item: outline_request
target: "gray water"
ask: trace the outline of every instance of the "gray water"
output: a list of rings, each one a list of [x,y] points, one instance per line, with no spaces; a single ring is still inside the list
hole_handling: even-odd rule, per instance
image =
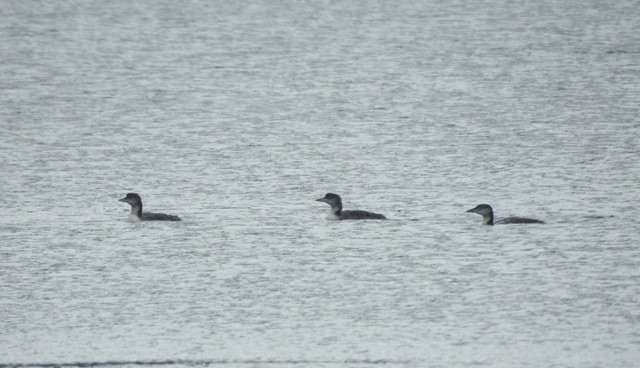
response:
[[[8,1],[0,9],[0,143],[2,204],[0,214],[0,368],[14,365],[295,367],[638,367],[640,359],[640,268],[638,186],[640,175],[640,8],[637,1],[487,1],[483,2],[219,1]],[[329,207],[313,200],[329,192],[341,193],[346,208],[382,212],[391,220],[339,222],[325,220]],[[116,200],[129,192],[139,192],[147,210],[181,215],[183,222],[128,223],[129,206]],[[482,226],[480,216],[463,212],[479,203],[491,203],[498,216],[517,215],[544,219],[547,225]]]

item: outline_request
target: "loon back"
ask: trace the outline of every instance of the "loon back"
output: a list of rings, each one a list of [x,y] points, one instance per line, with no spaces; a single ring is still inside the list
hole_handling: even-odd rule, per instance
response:
[[[171,215],[162,213],[144,212],[142,214],[141,220],[144,221],[182,221],[180,217],[176,215]]]
[[[510,217],[508,218],[503,218],[498,220],[493,223],[496,224],[528,224],[526,223],[535,224],[545,224],[545,222],[540,220],[527,218],[519,217]]]
[[[339,216],[341,220],[349,220],[354,219],[352,220],[363,219],[376,219],[385,220],[386,218],[384,215],[366,211],[360,210],[347,210],[342,212]]]

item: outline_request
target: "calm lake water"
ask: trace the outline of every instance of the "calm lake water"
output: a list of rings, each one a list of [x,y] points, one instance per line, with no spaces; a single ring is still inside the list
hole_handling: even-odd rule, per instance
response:
[[[640,12],[637,1],[487,1],[479,3],[460,1],[291,1],[108,1],[57,2],[8,0],[0,12],[0,144],[2,204],[0,214],[0,367],[52,366],[387,367],[637,367],[640,361],[640,194]],[[346,208],[383,212],[389,221],[326,221],[328,205],[313,201],[328,192],[341,193]],[[183,222],[127,223],[129,205],[116,201],[128,192],[139,192],[147,210],[181,215]],[[516,215],[544,219],[547,225],[482,226],[480,216],[463,212],[479,203],[491,203],[498,216]]]

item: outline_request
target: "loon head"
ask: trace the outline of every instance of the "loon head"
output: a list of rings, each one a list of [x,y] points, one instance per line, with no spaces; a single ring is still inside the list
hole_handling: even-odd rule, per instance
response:
[[[493,223],[493,211],[491,206],[487,204],[480,204],[475,207],[466,211],[466,212],[479,214],[483,216],[484,224],[492,225]]]
[[[490,205],[486,204],[480,204],[475,207],[466,211],[466,212],[475,213],[485,216],[493,213],[492,208]]]
[[[133,206],[140,205],[142,201],[141,202],[141,197],[136,193],[129,193],[123,198],[119,199],[119,201],[124,202],[130,204],[133,208]]]
[[[330,205],[333,212],[340,212],[342,209],[342,204],[340,196],[336,194],[332,193],[327,193],[324,197],[316,199],[317,200],[315,201],[324,202]]]
[[[332,193],[327,193],[324,197],[316,199],[316,201],[328,203],[331,207],[341,204],[341,199],[339,195]]]

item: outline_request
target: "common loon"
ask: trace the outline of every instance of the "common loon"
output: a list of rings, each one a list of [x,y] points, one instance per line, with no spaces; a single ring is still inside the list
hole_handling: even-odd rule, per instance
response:
[[[336,194],[332,193],[328,193],[322,198],[316,199],[316,201],[328,203],[331,207],[331,213],[327,217],[327,219],[334,220],[348,220],[371,219],[379,219],[383,220],[387,218],[384,215],[360,210],[356,210],[342,211],[342,202],[340,196]]]
[[[467,212],[475,213],[479,214],[483,216],[483,225],[506,224],[533,223],[540,224],[544,224],[544,222],[540,220],[527,218],[517,217],[510,217],[501,219],[494,222],[494,218],[493,211],[491,206],[487,204],[480,204],[475,207],[466,211]]]
[[[128,219],[132,222],[145,221],[181,221],[180,217],[174,215],[170,215],[162,213],[142,212],[143,207],[141,197],[136,193],[128,193],[125,198],[119,199],[119,201],[127,203],[131,205],[131,212]]]

